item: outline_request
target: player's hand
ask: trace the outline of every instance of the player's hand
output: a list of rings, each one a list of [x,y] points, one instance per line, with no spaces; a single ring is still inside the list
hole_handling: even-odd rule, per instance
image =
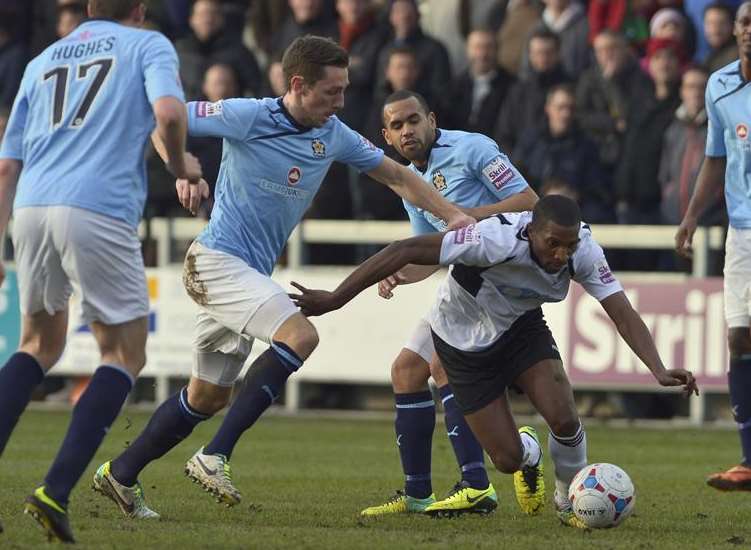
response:
[[[184,155],[184,179],[188,180],[190,183],[195,184],[199,183],[202,177],[202,168],[200,162],[197,157],[187,152]]]
[[[683,391],[686,396],[690,396],[692,394],[699,395],[699,391],[697,383],[691,372],[684,369],[668,369],[655,376],[660,384],[660,385],[669,387],[674,386],[683,386]]]
[[[6,273],[4,265],[0,260],[0,286],[3,284],[6,276]]]
[[[675,246],[677,253],[688,259],[691,259],[693,254],[692,243],[693,236],[696,230],[698,223],[696,218],[689,216],[685,216],[678,229],[675,236]]]
[[[383,280],[378,283],[378,295],[385,299],[389,299],[393,297],[393,291],[398,285],[403,284],[405,280],[401,273],[397,272]]]
[[[473,217],[466,214],[460,211],[458,214],[447,220],[447,230],[453,230],[477,223],[477,220]]]
[[[338,309],[340,307],[336,302],[334,293],[322,290],[308,289],[292,280],[291,285],[299,290],[301,294],[288,293],[290,298],[301,311],[302,314],[308,317],[319,316],[331,311]]]
[[[199,207],[203,199],[209,199],[209,186],[202,177],[197,184],[192,184],[186,179],[177,179],[175,184],[178,197],[180,204],[194,215],[196,215]]]

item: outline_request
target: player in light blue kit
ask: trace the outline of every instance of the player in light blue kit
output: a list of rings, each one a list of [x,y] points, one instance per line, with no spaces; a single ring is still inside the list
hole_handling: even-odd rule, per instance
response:
[[[730,358],[728,381],[733,414],[738,425],[742,450],[741,463],[727,470],[710,476],[706,481],[709,485],[720,490],[751,490],[751,215],[751,89],[747,86],[751,75],[751,2],[743,2],[736,15],[734,32],[739,48],[739,61],[735,61],[711,75],[706,89],[706,110],[709,124],[704,162],[698,175],[696,189],[676,236],[676,249],[684,255],[690,258],[692,238],[702,213],[724,187],[729,222],[724,270],[724,296]]]
[[[138,0],[89,0],[89,15],[104,18],[85,21],[71,35],[52,44],[27,66],[0,151],[0,234],[7,227],[13,203],[15,247],[22,322],[21,345],[0,371],[0,449],[1,453],[33,390],[63,353],[68,321],[68,301],[73,288],[81,298],[83,320],[88,323],[101,351],[101,363],[75,407],[66,437],[42,485],[26,500],[25,509],[44,527],[50,539],[74,542],[66,510],[69,496],[121,408],[144,362],[147,331],[148,297],[137,227],[147,194],[143,151],[156,120],[156,135],[165,145],[168,168],[178,177],[188,177],[197,184],[201,174],[197,160],[185,154],[186,116],[175,50],[163,34],[137,29],[144,20],[145,8]]]
[[[149,462],[160,457],[190,434],[195,426],[224,407],[256,337],[271,346],[251,364],[240,391],[213,439],[193,455],[186,465],[186,474],[227,505],[239,504],[241,495],[232,483],[229,460],[239,438],[279,396],[289,376],[300,368],[319,342],[314,326],[300,313],[283,288],[268,277],[289,236],[306,211],[333,160],[350,164],[391,188],[406,199],[457,226],[473,221],[408,169],[383,156],[383,152],[338,120],[333,114],[342,107],[349,59],[347,52],[331,40],[310,36],[298,38],[285,52],[282,63],[289,91],[282,98],[234,99],[213,103],[200,102],[188,103],[190,135],[223,137],[223,155],[211,220],[186,254],[184,281],[188,293],[201,309],[197,317],[193,372],[189,385],[160,406],[142,433],[120,456],[100,466],[94,480],[129,517],[141,517],[149,511],[137,490],[137,476]],[[180,201],[194,211],[205,184],[190,188],[178,181]]]
[[[488,513],[497,507],[496,493],[487,476],[482,448],[467,425],[454,397],[445,373],[439,362],[430,363],[435,354],[428,321],[423,317],[392,365],[391,374],[396,404],[395,430],[405,479],[404,491],[399,491],[386,503],[362,510],[364,516],[423,512],[427,509],[458,514],[467,512]],[[383,115],[385,141],[411,162],[410,169],[454,204],[462,206],[477,220],[499,213],[532,209],[538,197],[492,139],[480,134],[437,129],[435,117],[422,95],[404,89],[393,94],[385,101]],[[447,499],[436,504],[431,482],[431,452],[435,418],[435,405],[427,384],[431,374],[439,389],[445,411],[446,428],[461,472],[461,478]],[[379,294],[390,299],[396,285],[422,281],[440,267],[411,265],[380,283]],[[405,200],[404,204],[415,235],[446,231],[446,223]],[[531,493],[537,493],[537,472],[530,471]],[[526,429],[524,437],[537,437]]]

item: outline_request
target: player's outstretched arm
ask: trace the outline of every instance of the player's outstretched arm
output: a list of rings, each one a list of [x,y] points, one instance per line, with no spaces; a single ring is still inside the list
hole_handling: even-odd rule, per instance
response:
[[[394,273],[408,264],[429,265],[439,264],[442,240],[445,233],[432,233],[394,242],[361,264],[333,292],[309,289],[295,282],[290,283],[301,292],[289,295],[305,316],[317,316],[341,308],[366,288]]]
[[[6,159],[0,159],[0,243],[4,242],[4,236],[10,219],[18,180],[22,166],[22,161],[15,159]],[[0,257],[0,285],[4,281],[5,275],[5,270],[2,261],[2,257]]]
[[[694,393],[698,395],[699,391],[695,380],[691,372],[683,369],[666,369],[663,364],[650,333],[640,316],[634,309],[623,291],[619,291],[602,300],[601,305],[615,324],[620,335],[634,352],[650,370],[661,386],[682,386],[686,396]]]
[[[185,151],[187,131],[187,114],[185,104],[176,98],[169,96],[165,96],[156,100],[153,105],[153,109],[156,122],[156,127],[151,137],[155,148],[171,173],[177,178],[183,178],[188,180],[192,183],[198,183],[202,175],[200,164],[196,158]]]
[[[448,201],[440,194],[407,168],[384,156],[380,165],[368,173],[370,177],[390,187],[394,192],[414,205],[428,211],[447,222],[449,229],[455,229],[469,225],[477,221],[473,218],[465,214],[462,210]]]
[[[705,157],[697,179],[697,184],[685,215],[677,231],[675,238],[675,244],[677,252],[688,259],[692,257],[692,239],[698,224],[699,217],[724,186],[726,163],[726,157]]]
[[[378,292],[381,297],[388,299],[393,298],[393,290],[398,286],[419,282],[427,278],[441,268],[439,265],[429,266],[410,264],[395,273],[378,282]]]

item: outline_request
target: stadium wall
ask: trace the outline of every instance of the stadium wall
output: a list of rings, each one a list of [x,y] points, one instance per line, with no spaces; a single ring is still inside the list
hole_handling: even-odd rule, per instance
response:
[[[313,320],[321,336],[320,346],[293,379],[287,393],[287,407],[297,409],[299,384],[305,382],[372,384],[389,384],[391,362],[408,338],[418,318],[428,312],[445,272],[439,272],[422,283],[397,289],[395,297],[388,301],[379,298],[374,288],[363,293],[345,308]],[[642,314],[667,367],[686,367],[694,372],[704,392],[725,392],[727,356],[721,278],[649,277],[621,278],[634,307]],[[561,352],[571,380],[579,389],[659,390],[651,375],[620,338],[598,303],[574,283],[567,299],[561,303],[545,305],[545,314]],[[179,267],[147,269],[151,305],[149,320],[148,363],[142,374],[158,379],[157,400],[166,399],[168,377],[189,377],[192,361],[193,321],[196,307],[184,293]],[[98,362],[98,354],[92,335],[77,319],[77,305],[74,301],[67,350],[53,372],[60,374],[89,374]],[[15,273],[11,268],[0,295],[0,362],[15,350],[18,339],[20,315],[18,309]],[[295,280],[309,287],[333,289],[352,268],[309,268],[278,270],[274,275],[275,280],[292,291],[289,281]],[[691,418],[699,422],[705,416],[701,398],[692,404]],[[267,347],[258,341],[254,347],[251,360]]]

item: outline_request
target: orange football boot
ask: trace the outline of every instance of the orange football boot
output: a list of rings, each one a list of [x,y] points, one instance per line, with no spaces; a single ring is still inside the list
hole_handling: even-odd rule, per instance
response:
[[[706,481],[708,485],[716,489],[724,491],[751,491],[751,467],[747,465],[741,464],[731,468],[726,471],[714,474],[708,477]]]

